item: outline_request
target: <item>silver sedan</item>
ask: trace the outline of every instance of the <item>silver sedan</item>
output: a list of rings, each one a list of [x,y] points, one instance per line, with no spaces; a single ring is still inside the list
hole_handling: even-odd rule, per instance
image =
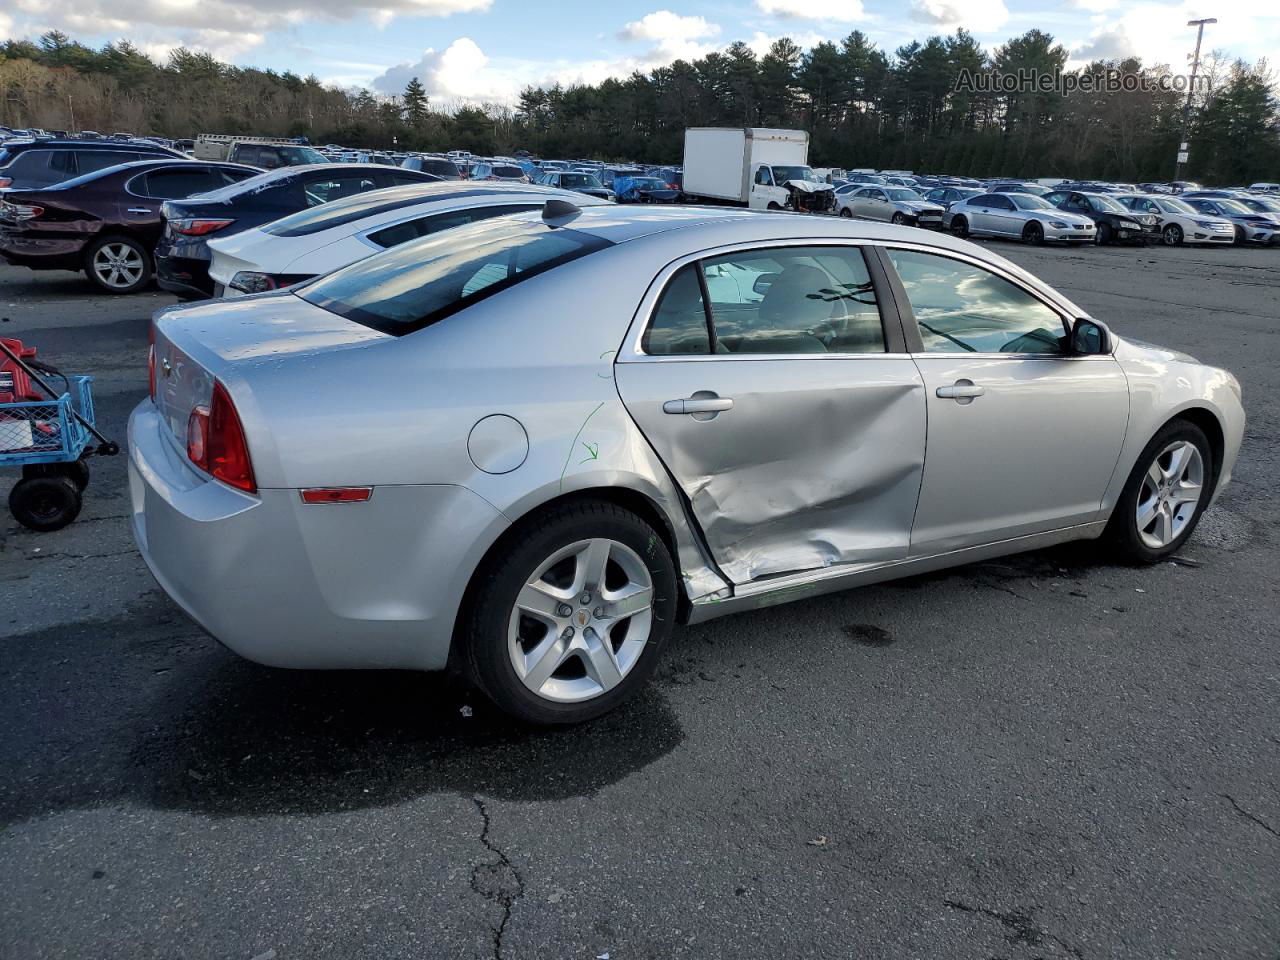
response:
[[[883,221],[901,225],[941,227],[944,208],[942,204],[926,200],[913,190],[902,187],[888,186],[869,186],[841,193],[837,192],[837,209],[841,216]]]
[[[1062,211],[1036,195],[1011,193],[986,193],[952,204],[945,216],[945,226],[961,238],[972,235],[1012,238],[1038,244],[1048,241],[1062,241],[1078,243],[1095,242],[1096,226],[1092,219],[1084,215]]]
[[[1156,562],[1180,548],[1231,475],[1245,422],[1233,375],[1172,351],[1125,340],[1018,266],[954,236],[862,222],[672,208],[662,214],[550,202],[544,212],[482,222],[405,244],[293,289],[160,311],[154,322],[150,395],[132,413],[128,445],[133,527],[139,548],[163,588],[218,640],[249,659],[283,667],[462,669],[511,714],[538,724],[583,721],[617,706],[647,680],[676,622],[691,622],[1065,541],[1104,537],[1117,559]]]

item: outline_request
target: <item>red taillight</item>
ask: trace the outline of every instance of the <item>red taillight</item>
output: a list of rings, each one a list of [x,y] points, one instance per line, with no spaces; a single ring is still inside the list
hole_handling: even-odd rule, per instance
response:
[[[0,188],[5,188],[9,187],[12,183],[12,178],[0,177]]]
[[[370,499],[372,491],[372,487],[345,487],[343,488],[307,488],[300,491],[301,499],[307,504],[349,503],[354,502],[364,502]]]
[[[243,427],[229,395],[220,381],[215,381],[209,407],[199,406],[193,409],[188,421],[187,454],[192,463],[215,478],[236,488],[251,493],[256,492],[256,484]]]
[[[188,219],[178,219],[169,221],[169,226],[177,233],[188,236],[203,236],[221,229],[233,223],[233,219],[210,219],[190,218]]]

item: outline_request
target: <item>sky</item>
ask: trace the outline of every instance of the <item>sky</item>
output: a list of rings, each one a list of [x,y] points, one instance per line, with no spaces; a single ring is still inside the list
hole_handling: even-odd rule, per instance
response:
[[[0,11],[0,38],[33,38],[55,27],[91,46],[125,37],[161,61],[178,45],[204,50],[232,63],[316,75],[327,84],[399,94],[410,77],[418,76],[435,104],[446,107],[485,102],[514,103],[523,85],[592,82],[703,55],[740,39],[762,54],[777,37],[789,36],[804,49],[859,29],[887,53],[912,40],[965,27],[988,49],[1033,27],[1047,31],[1070,50],[1073,63],[1134,55],[1184,71],[1195,37],[1186,21],[1211,15],[1220,21],[1206,29],[1205,49],[1251,61],[1280,54],[1280,0],[899,0],[761,0],[678,2],[646,0],[218,0],[6,0]]]

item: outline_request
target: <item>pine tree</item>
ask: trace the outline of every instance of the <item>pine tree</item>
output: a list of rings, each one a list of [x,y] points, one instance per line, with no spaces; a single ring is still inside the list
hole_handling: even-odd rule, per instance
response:
[[[406,123],[415,128],[421,127],[425,123],[428,113],[428,99],[424,87],[415,75],[406,85],[402,99],[403,107],[403,117]]]

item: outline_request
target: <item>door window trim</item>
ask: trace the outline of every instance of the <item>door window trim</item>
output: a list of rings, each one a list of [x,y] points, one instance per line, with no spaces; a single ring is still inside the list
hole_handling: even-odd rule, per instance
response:
[[[800,360],[905,358],[910,355],[897,297],[872,240],[861,238],[809,237],[722,245],[688,254],[668,263],[658,271],[636,310],[615,362],[643,362],[647,363]],[[662,295],[677,272],[687,265],[730,254],[768,251],[788,247],[855,247],[862,250],[865,264],[875,292],[886,351],[875,353],[828,353],[820,354],[772,353],[656,355],[647,354],[643,348],[644,335],[654,321]],[[704,303],[704,311],[711,323],[710,303],[702,270],[698,270]],[[714,326],[711,334],[714,351]]]
[[[1111,354],[1091,356],[1074,356],[1063,353],[1026,353],[949,351],[945,352],[925,351],[913,308],[889,253],[892,248],[933,255],[983,269],[1009,282],[1056,313],[1063,325],[1065,335],[1069,335],[1073,317],[1088,317],[1086,313],[1072,309],[1073,305],[1050,296],[1048,292],[1030,286],[1021,278],[998,265],[963,252],[915,243],[895,242],[875,244],[875,249],[881,260],[901,318],[908,351],[913,357],[942,359],[973,358],[1025,359],[1030,360],[1112,360]]]
[[[542,208],[542,203],[526,203],[508,199],[489,203],[475,203],[467,202],[460,205],[405,214],[401,217],[368,227],[355,234],[355,238],[375,251],[380,252],[392,248],[380,245],[370,239],[371,235],[405,223],[456,213],[493,207],[523,206],[525,209],[513,209],[508,213],[495,215],[487,219],[533,211]],[[325,231],[316,231],[317,235]]]

